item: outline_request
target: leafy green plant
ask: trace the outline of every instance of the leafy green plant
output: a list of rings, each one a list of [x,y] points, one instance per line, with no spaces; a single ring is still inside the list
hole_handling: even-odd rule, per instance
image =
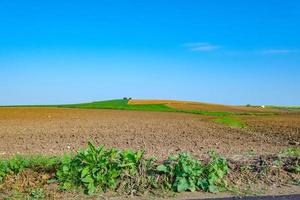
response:
[[[121,180],[128,185],[131,179],[137,176],[139,172],[139,168],[144,152],[140,151],[135,152],[130,150],[122,151],[115,149],[106,150],[103,146],[96,148],[93,144],[89,143],[87,150],[81,151],[76,155],[72,157],[65,156],[63,160],[60,168],[57,173],[57,177],[63,189],[69,189],[75,186],[83,186],[86,192],[90,194],[95,192],[97,188],[103,191],[107,191],[108,189],[112,189],[116,190],[121,183],[120,179]]]
[[[228,171],[227,161],[213,152],[210,153],[210,158],[209,162],[205,164],[186,153],[182,153],[175,156],[171,156],[159,166],[155,158],[144,159],[144,151],[139,151],[111,149],[107,149],[103,146],[96,148],[92,143],[88,143],[88,148],[80,151],[74,155],[65,155],[62,157],[53,157],[35,156],[31,157],[21,156],[15,156],[9,159],[4,159],[0,160],[0,181],[3,181],[4,177],[10,173],[17,174],[27,168],[38,172],[42,171],[51,174],[55,173],[56,177],[50,181],[58,182],[62,190],[78,189],[82,188],[86,193],[91,194],[97,192],[105,192],[109,190],[120,193],[131,194],[138,194],[147,191],[161,191],[160,189],[177,192],[203,190],[203,191],[216,192],[226,189],[226,175]],[[35,189],[29,194],[31,199],[39,199],[43,197],[44,193],[42,189]]]
[[[294,170],[295,173],[300,173],[300,165],[296,165],[293,170]]]
[[[218,156],[212,152],[210,162],[206,165],[202,165],[201,162],[193,158],[191,155],[183,153],[176,156],[169,157],[167,161],[157,167],[157,170],[161,173],[163,186],[167,188],[177,192],[202,190],[212,192],[217,192],[221,190],[224,190],[226,185],[225,176],[228,172],[228,168],[227,163],[225,159]]]
[[[229,172],[229,168],[226,159],[217,155],[214,151],[211,151],[210,154],[211,159],[207,166],[205,168],[204,172],[204,176],[205,178],[201,180],[198,184],[204,191],[208,191],[214,193],[225,190],[227,185],[225,177],[228,172]]]
[[[30,164],[30,160],[22,156],[18,155],[17,155],[13,157],[8,161],[8,163],[9,169],[15,173],[19,173],[20,172],[24,169],[28,167]]]
[[[204,168],[200,161],[197,160],[188,154],[184,153],[183,153],[176,156],[170,156],[167,161],[163,164],[158,166],[157,170],[162,173],[163,177],[163,185],[169,189],[173,189],[173,190],[178,192],[189,191],[196,191],[197,187],[197,182],[199,178],[203,172]]]
[[[294,182],[295,185],[300,186],[300,179],[296,179]]]
[[[51,171],[55,170],[59,166],[61,162],[61,158],[59,157],[53,156],[55,157],[40,156],[41,155],[37,156],[33,156],[29,158],[30,162],[30,167],[33,168],[38,169],[42,169],[44,171]]]
[[[0,183],[2,182],[4,178],[9,172],[8,162],[5,160],[0,160]]]
[[[43,189],[41,188],[36,188],[32,190],[29,197],[30,200],[40,200],[45,198],[45,193]]]
[[[26,157],[26,156],[17,155],[15,156],[14,156],[9,159],[4,159],[0,160],[0,182],[2,182],[5,176],[9,174],[9,173],[13,173],[17,174],[27,168],[30,168],[34,170],[40,170],[46,172],[52,172],[56,170],[60,164],[60,162],[61,162],[59,157],[55,157],[37,156]]]

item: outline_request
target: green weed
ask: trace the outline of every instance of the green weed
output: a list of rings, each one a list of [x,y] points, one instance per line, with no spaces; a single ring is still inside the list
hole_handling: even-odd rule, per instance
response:
[[[225,190],[226,186],[226,182],[224,178],[227,173],[229,169],[227,163],[225,159],[218,156],[213,152],[210,153],[211,158],[210,162],[206,165],[204,165],[199,161],[195,159],[190,155],[185,153],[174,156],[169,157],[167,161],[163,164],[158,166],[157,169],[162,175],[162,182],[163,186],[167,188],[177,192],[190,191],[195,191],[200,189],[204,191],[207,191],[215,193],[219,191]]]
[[[300,186],[300,179],[296,179],[294,182],[294,185]]]
[[[45,198],[45,193],[43,189],[41,188],[36,188],[32,190],[30,194],[28,199],[31,200],[40,200]]]
[[[57,169],[61,162],[59,157],[55,157],[37,156],[25,156],[18,155],[14,156],[9,159],[0,159],[0,184],[6,176],[11,173],[17,174],[27,168],[30,168],[34,170],[40,170],[45,172],[49,172],[54,171]]]
[[[159,162],[154,158],[144,158],[144,151],[138,151],[111,149],[107,149],[103,146],[95,147],[92,143],[88,143],[88,148],[73,155],[65,155],[61,157],[31,156],[30,157],[17,155],[8,159],[0,159],[0,182],[4,180],[7,175],[17,174],[28,168],[36,172],[45,172],[51,175],[51,179],[46,183],[51,183],[55,182],[59,184],[61,190],[65,190],[84,191],[88,194],[107,192],[115,192],[119,194],[137,195],[149,192],[158,195],[189,191],[202,191],[215,193],[226,190],[233,191],[237,188],[232,188],[227,183],[227,176],[229,169],[226,159],[218,155],[213,151],[209,153],[210,159],[206,161],[201,161],[186,153],[181,153],[174,156],[169,156],[167,160]],[[286,171],[294,173],[300,173],[300,168],[298,159],[299,153],[299,149],[295,148],[290,148],[282,151],[281,154],[289,157],[287,161],[283,162],[283,157],[273,161],[273,165]],[[263,175],[269,173],[270,167],[269,163],[262,162],[259,167],[255,169],[248,165],[241,166],[241,173],[246,173],[250,170],[255,170]],[[45,192],[39,188],[35,188],[26,193],[23,199],[41,199],[45,197]],[[299,184],[299,179],[296,183]]]
[[[115,191],[120,193],[131,194],[143,193],[148,190],[163,189],[166,191],[172,191],[177,192],[203,190],[203,191],[216,192],[224,190],[226,185],[225,181],[228,170],[226,160],[218,156],[214,153],[210,154],[211,158],[208,164],[203,164],[198,160],[188,154],[184,153],[174,156],[170,156],[163,164],[158,165],[155,158],[144,159],[144,151],[138,151],[111,149],[107,149],[103,146],[96,148],[92,143],[88,143],[88,149],[79,151],[76,155],[66,155],[62,157],[45,157],[41,156],[27,157],[18,155],[6,160],[0,160],[0,180],[2,181],[6,175],[13,173],[17,174],[27,168],[38,171],[55,172],[57,181],[60,185],[60,189],[67,190],[81,188],[88,194],[99,192]],[[43,195],[43,191],[37,189],[32,191],[31,197],[36,199]]]
[[[141,166],[144,152],[140,151],[135,152],[130,150],[121,151],[116,149],[106,149],[102,146],[98,148],[89,143],[88,148],[85,150],[81,151],[73,157],[64,156],[61,166],[57,173],[57,177],[61,185],[62,189],[69,189],[75,186],[83,186],[86,192],[90,194],[95,192],[97,189],[104,192],[110,189],[116,190],[122,186],[129,189],[136,184],[136,177],[139,176]]]
[[[280,155],[285,156],[289,156],[300,157],[300,148],[292,147],[293,148],[288,148],[281,151],[280,154]]]
[[[183,153],[176,156],[170,156],[167,161],[166,160],[164,164],[157,166],[157,171],[161,173],[162,175],[162,183],[161,181],[162,186],[177,192],[190,191],[196,191],[199,187],[197,183],[201,176],[204,170],[204,168],[200,161],[197,160],[192,157],[188,154]]]
[[[30,160],[22,156],[18,155],[17,155],[13,157],[9,160],[8,161],[8,166],[9,170],[15,173],[19,173],[20,172],[24,169],[27,168],[30,164]]]
[[[0,183],[2,182],[5,177],[9,172],[10,170],[8,164],[9,163],[5,160],[0,160]]]

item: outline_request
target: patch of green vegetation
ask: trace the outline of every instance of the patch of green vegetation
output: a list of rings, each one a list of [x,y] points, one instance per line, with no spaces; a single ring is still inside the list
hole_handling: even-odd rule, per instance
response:
[[[45,191],[41,188],[33,188],[32,190],[27,192],[13,191],[7,197],[6,195],[2,196],[0,194],[0,198],[3,197],[3,200],[41,200],[46,199]]]
[[[178,110],[169,107],[163,104],[154,104],[136,105],[132,105],[128,104],[128,100],[126,99],[117,99],[115,100],[103,101],[87,103],[76,104],[62,105],[61,105],[57,107],[71,108],[75,108],[94,109],[109,109],[128,110],[136,110],[155,111],[164,111],[175,112]]]
[[[294,185],[300,186],[300,179],[296,179],[294,182]]]
[[[109,190],[118,191],[122,191],[127,194],[134,192],[140,192],[151,186],[150,177],[147,176],[147,163],[152,161],[145,160],[143,159],[144,151],[139,151],[135,152],[130,150],[121,151],[116,149],[105,149],[103,145],[97,148],[90,143],[87,149],[78,153],[78,154],[73,157],[66,157],[64,158],[61,166],[57,172],[57,178],[60,183],[61,189],[67,190],[78,187],[82,187],[86,193],[91,194],[96,192],[105,192]]]
[[[177,192],[192,191],[200,190],[212,192],[224,191],[226,187],[226,176],[229,169],[226,160],[213,153],[210,154],[211,158],[209,163],[205,165],[188,154],[184,153],[169,157],[163,164],[157,165],[154,158],[146,159],[143,156],[145,152],[141,151],[136,152],[128,150],[122,151],[115,149],[106,149],[102,146],[96,149],[90,142],[88,149],[80,152],[74,157],[65,158],[57,174],[58,179],[61,184],[62,189],[70,189],[74,187],[82,187],[89,195],[97,191],[105,192],[111,190],[128,194],[137,194],[142,193],[148,189],[160,189]]]
[[[268,108],[272,108],[279,109],[290,110],[294,110],[298,111],[299,110],[300,112],[300,106],[275,106],[269,105],[265,107]]]
[[[197,190],[207,191],[215,193],[226,190],[227,183],[225,177],[229,171],[227,163],[225,159],[216,155],[213,151],[209,154],[211,158],[209,163],[207,165],[203,165],[200,161],[195,159],[188,154],[183,153],[176,156],[171,156],[161,165],[157,166],[157,170],[161,173],[160,177],[161,183],[165,188],[170,189],[177,192],[189,191],[193,192]]]
[[[292,158],[288,164],[288,165],[285,166],[287,172],[288,171],[294,173],[300,173],[300,164],[298,158],[300,158],[300,148],[296,147],[293,147],[284,149],[280,152],[279,153],[279,158],[285,157]]]
[[[33,200],[40,200],[45,199],[45,193],[43,189],[41,188],[36,188],[32,190],[28,199]]]
[[[55,170],[58,166],[61,158],[57,157],[36,156],[31,156],[27,157],[25,156],[18,155],[14,156],[9,159],[0,159],[0,182],[2,182],[5,176],[12,173],[17,174],[24,170],[24,169],[29,168],[35,170],[40,170],[40,169],[46,172]]]
[[[226,176],[229,169],[226,160],[213,152],[210,153],[210,161],[205,164],[186,153],[181,153],[174,156],[170,156],[164,163],[157,162],[155,158],[144,158],[144,151],[138,151],[111,149],[107,149],[103,146],[96,148],[93,144],[89,143],[87,149],[79,151],[76,155],[66,155],[61,158],[45,157],[31,158],[33,157],[18,156],[8,159],[4,159],[0,160],[0,169],[2,177],[1,182],[9,174],[17,174],[28,168],[40,172],[47,172],[51,167],[50,174],[56,174],[55,178],[62,190],[71,190],[82,191],[82,189],[88,194],[98,193],[112,191],[122,194],[132,194],[136,195],[154,191],[163,191],[180,192],[201,190],[211,192],[216,192],[226,190]],[[28,195],[33,199],[39,199],[45,197],[45,192],[41,189],[34,187]]]
[[[89,143],[88,148],[73,155],[66,154],[62,157],[48,157],[40,156],[28,157],[19,155],[8,159],[0,159],[0,187],[2,181],[6,181],[5,179],[7,175],[16,175],[27,169],[37,172],[46,173],[49,177],[45,184],[49,184],[55,182],[59,184],[61,190],[74,191],[78,193],[83,191],[87,194],[98,194],[104,192],[113,192],[114,194],[139,195],[149,192],[156,195],[176,192],[199,191],[211,192],[214,193],[227,190],[228,191],[238,190],[241,188],[232,188],[232,185],[227,183],[229,168],[226,159],[218,155],[212,151],[209,154],[209,160],[201,161],[186,153],[180,153],[176,155],[169,156],[167,160],[160,162],[153,158],[144,158],[144,151],[139,151],[111,149],[107,149],[103,146],[96,148],[93,144]],[[20,197],[22,199],[43,199],[48,193],[41,188],[47,188],[42,185],[37,187],[27,188],[24,193],[18,193],[18,191],[12,191],[10,198]],[[274,164],[279,168],[292,173],[300,173],[300,167],[298,161],[293,158],[289,158],[286,160],[274,160]],[[251,170],[259,170],[259,173],[271,173],[270,169],[274,165],[264,165],[257,169],[251,165],[246,164],[240,168],[241,173],[247,173]],[[289,150],[284,152],[288,155],[297,156],[300,150]],[[7,176],[12,180],[15,176]],[[300,184],[298,180],[295,184]]]
[[[288,148],[281,151],[280,154],[280,155],[287,156],[300,157],[300,148],[292,147],[293,148]]]
[[[232,127],[243,128],[247,127],[246,126],[245,123],[241,121],[242,120],[235,117],[221,117],[223,118],[219,118],[212,120],[218,123],[224,124]]]

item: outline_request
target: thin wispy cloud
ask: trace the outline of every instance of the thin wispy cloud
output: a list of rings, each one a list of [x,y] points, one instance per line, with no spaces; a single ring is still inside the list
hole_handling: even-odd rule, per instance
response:
[[[186,45],[185,43],[185,48],[186,46],[189,50],[194,51],[211,51],[216,50],[221,48],[221,46],[208,43],[187,43]]]
[[[298,49],[292,49],[286,48],[278,49],[274,48],[270,48],[268,49],[264,49],[250,50],[240,51],[242,50],[235,51],[237,50],[226,51],[225,49],[224,53],[226,53],[230,55],[253,55],[257,54],[266,55],[285,55],[300,52]],[[213,44],[206,42],[196,42],[194,43],[188,43],[184,44],[185,47],[191,51],[195,51],[206,52],[218,50],[218,49],[222,48],[222,46]]]
[[[294,49],[265,49],[267,50],[263,50],[259,51],[259,53],[264,54],[274,55],[275,54],[286,54],[295,53],[298,51]]]

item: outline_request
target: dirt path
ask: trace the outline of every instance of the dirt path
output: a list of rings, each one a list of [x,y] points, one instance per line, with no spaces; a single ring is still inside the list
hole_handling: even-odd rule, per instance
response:
[[[168,154],[183,151],[188,151],[199,157],[210,149],[215,149],[224,155],[247,154],[250,150],[260,154],[264,154],[277,152],[284,148],[299,144],[300,138],[300,116],[294,116],[250,117],[244,118],[249,126],[247,129],[236,129],[213,123],[209,121],[207,117],[199,115],[176,113],[152,112],[140,111],[106,110],[65,109],[51,108],[0,108],[0,156],[5,157],[18,153],[25,154],[61,154],[84,147],[89,139],[98,145],[103,144],[109,147],[140,149],[145,149],[148,155],[155,155],[160,158],[165,158]]]

